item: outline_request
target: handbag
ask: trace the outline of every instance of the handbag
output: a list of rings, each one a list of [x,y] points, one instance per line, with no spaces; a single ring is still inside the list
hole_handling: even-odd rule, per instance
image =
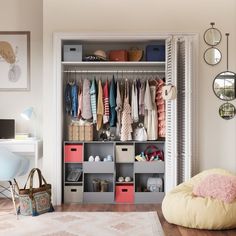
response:
[[[109,60],[112,61],[128,61],[128,52],[125,50],[112,50],[111,52],[110,50],[109,56]]]
[[[23,215],[29,215],[36,216],[43,213],[50,212],[54,211],[54,209],[51,202],[51,184],[48,184],[42,175],[40,169],[36,168],[33,168],[30,173],[23,189],[19,189],[19,207],[18,212],[22,214]],[[35,172],[37,172],[39,181],[39,187],[33,187],[33,181]],[[29,181],[29,188],[26,188]]]
[[[147,141],[147,133],[145,128],[141,122],[136,129],[134,131],[134,140],[139,141]]]
[[[145,150],[144,152],[145,156],[148,160],[148,161],[159,160],[164,161],[164,152],[154,145],[148,145]]]
[[[162,98],[165,100],[172,100],[176,99],[177,95],[177,90],[175,86],[173,85],[165,85],[164,87],[163,85],[162,92]]]

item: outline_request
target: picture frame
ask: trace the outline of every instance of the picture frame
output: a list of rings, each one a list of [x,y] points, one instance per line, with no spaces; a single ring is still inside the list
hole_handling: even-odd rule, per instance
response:
[[[30,91],[30,31],[0,31],[0,91]]]

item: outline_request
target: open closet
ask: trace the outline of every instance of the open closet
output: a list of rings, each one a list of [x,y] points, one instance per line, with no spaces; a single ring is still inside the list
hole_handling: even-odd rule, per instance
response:
[[[56,176],[58,184],[57,189],[57,202],[74,203],[161,203],[165,193],[177,184],[191,177],[196,158],[194,148],[196,121],[194,117],[195,108],[193,98],[195,94],[194,53],[196,49],[196,35],[188,35],[88,35],[84,34],[66,35],[58,33],[54,37],[55,79],[56,84],[55,93],[57,108],[57,119],[55,124],[57,132],[55,148],[57,156],[57,167]],[[140,61],[111,61],[108,56],[110,52],[118,50],[128,51],[136,47],[144,53]],[[177,99],[164,101],[161,95],[162,87],[167,84],[174,85],[177,89]],[[164,58],[151,59],[147,57],[147,49],[150,45],[164,47]],[[64,51],[69,47],[81,51],[81,58],[70,60]],[[101,60],[93,57],[96,51],[105,52],[107,58]]]

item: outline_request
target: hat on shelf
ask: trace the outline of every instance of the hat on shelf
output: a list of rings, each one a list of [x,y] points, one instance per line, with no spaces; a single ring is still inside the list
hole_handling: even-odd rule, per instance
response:
[[[91,55],[86,55],[88,56],[84,57],[84,61],[106,61],[107,59],[106,52],[102,50],[97,50]]]

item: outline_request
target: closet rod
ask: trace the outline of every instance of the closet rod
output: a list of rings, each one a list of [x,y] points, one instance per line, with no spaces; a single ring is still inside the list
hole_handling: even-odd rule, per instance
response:
[[[148,73],[165,73],[165,71],[155,70],[148,70],[144,71],[142,70],[138,71],[134,70],[106,70],[105,71],[101,70],[65,70],[64,73],[99,73],[97,74],[102,73],[122,73],[120,74],[125,73],[139,73],[143,74]]]

